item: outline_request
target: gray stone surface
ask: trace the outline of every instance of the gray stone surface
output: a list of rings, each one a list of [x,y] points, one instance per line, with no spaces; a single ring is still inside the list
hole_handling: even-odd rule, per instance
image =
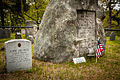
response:
[[[44,14],[40,26],[39,24],[39,29],[35,38],[35,43],[34,47],[33,54],[35,58],[44,61],[49,61],[54,63],[58,63],[72,61],[72,60],[74,57],[87,56],[94,56],[96,51],[97,43],[97,38],[100,37],[103,44],[105,44],[105,37],[103,25],[101,19],[103,15],[102,9],[98,6],[97,1],[99,0],[56,0],[51,0]],[[105,45],[104,46],[105,48]]]
[[[8,29],[0,29],[0,39],[6,38],[10,38],[10,33],[12,32]]]
[[[22,39],[21,34],[22,33],[16,33],[15,35],[15,39]]]
[[[25,35],[23,34],[25,34],[25,29],[21,29],[21,34]]]
[[[26,26],[29,27],[34,27],[32,28],[26,28],[25,31],[26,38],[28,38],[29,35],[32,35],[34,38],[36,36],[37,30],[37,26],[35,21],[27,20],[26,22]]]
[[[116,36],[113,31],[110,36],[110,40],[113,41],[114,41]]]
[[[21,39],[15,39],[13,40],[12,40],[5,42],[5,50],[6,54],[5,52],[6,60],[5,59],[6,67],[7,72],[12,72],[16,71],[29,69],[32,68],[32,46],[30,41],[29,40]]]

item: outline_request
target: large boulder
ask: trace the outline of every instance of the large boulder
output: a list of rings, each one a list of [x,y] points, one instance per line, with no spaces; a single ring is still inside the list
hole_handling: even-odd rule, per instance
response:
[[[47,7],[42,19],[41,23],[39,26],[39,30],[36,35],[35,39],[35,43],[33,52],[34,58],[44,61],[49,61],[54,63],[58,63],[72,61],[72,60],[74,57],[87,56],[95,56],[97,44],[97,40],[99,36],[103,45],[105,48],[105,37],[103,25],[101,19],[103,15],[102,9],[97,5],[98,0],[51,0]]]

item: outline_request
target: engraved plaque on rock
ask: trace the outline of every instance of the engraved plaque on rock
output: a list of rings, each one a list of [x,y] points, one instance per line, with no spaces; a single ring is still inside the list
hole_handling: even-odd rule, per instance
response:
[[[7,72],[12,72],[16,71],[29,69],[32,68],[32,52],[31,41],[23,39],[16,39],[12,40],[5,42],[5,46],[6,58],[5,62],[6,64],[6,68]]]
[[[95,44],[95,12],[93,11],[82,10],[78,10],[77,13],[77,28],[78,26],[77,31],[77,38],[81,40],[79,44],[78,42],[79,46],[79,53],[82,54],[80,53],[84,54],[84,52],[88,51],[86,49],[90,50],[89,49],[89,48],[93,48],[95,46],[92,44]],[[82,48],[82,52],[81,50]],[[89,54],[89,51],[88,52]]]

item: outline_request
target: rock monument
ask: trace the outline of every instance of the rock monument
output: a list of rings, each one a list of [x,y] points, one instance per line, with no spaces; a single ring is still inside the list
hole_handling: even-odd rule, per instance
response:
[[[44,61],[47,61],[55,63],[67,62],[72,61],[73,58],[83,56],[95,56],[97,44],[97,40],[99,36],[101,38],[101,42],[105,48],[105,37],[103,25],[101,19],[103,15],[103,11],[98,5],[98,0],[51,0],[47,7],[42,19],[41,23],[39,26],[39,30],[36,35],[34,48],[33,52],[34,58]]]

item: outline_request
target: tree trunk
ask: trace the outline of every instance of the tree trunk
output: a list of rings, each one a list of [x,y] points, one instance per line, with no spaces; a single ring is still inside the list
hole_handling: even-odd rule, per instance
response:
[[[2,26],[4,26],[4,13],[3,9],[4,7],[4,3],[3,5],[1,0],[0,2],[1,4],[0,3],[1,7],[0,11],[1,9],[0,13],[1,11],[0,15],[1,13],[1,18]]]
[[[109,29],[111,29],[111,15],[112,11],[110,10],[112,10],[111,5],[111,0],[110,0],[109,5]],[[109,33],[109,37],[111,32],[111,31],[107,32]]]

